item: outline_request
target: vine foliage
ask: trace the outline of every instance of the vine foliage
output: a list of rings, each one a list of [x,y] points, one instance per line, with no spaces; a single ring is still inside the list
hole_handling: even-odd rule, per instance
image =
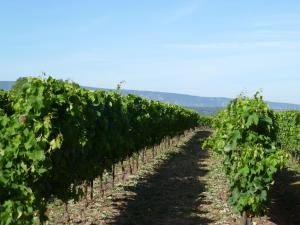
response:
[[[44,79],[36,78],[26,78],[26,82],[9,92],[1,91],[0,98],[0,224],[32,224],[38,214],[41,222],[47,220],[45,214],[47,203],[55,197],[65,202],[71,199],[78,200],[83,194],[82,184],[101,176],[104,170],[111,170],[114,164],[123,160],[144,148],[153,146],[161,142],[164,138],[178,135],[199,124],[199,116],[197,112],[174,105],[146,99],[134,95],[122,96],[117,92],[94,91],[81,88],[76,84],[71,82],[58,80],[49,77]]]
[[[256,93],[252,99],[242,95],[232,101],[223,111],[219,112],[214,121],[213,126],[215,130],[213,136],[206,141],[205,145],[211,147],[222,156],[224,168],[227,176],[230,196],[229,201],[236,211],[241,214],[246,213],[248,217],[261,214],[264,210],[268,195],[269,190],[274,181],[274,177],[276,173],[284,164],[286,160],[286,155],[283,151],[276,147],[276,139],[278,129],[274,113],[263,100],[261,93]]]

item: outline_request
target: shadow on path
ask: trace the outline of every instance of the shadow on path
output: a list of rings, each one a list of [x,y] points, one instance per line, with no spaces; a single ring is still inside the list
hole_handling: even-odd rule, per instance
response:
[[[271,191],[271,200],[269,212],[269,216],[271,219],[271,221],[279,225],[300,225],[300,174],[294,171],[288,169],[284,169],[280,173],[276,179],[276,182],[274,186]]]
[[[201,200],[201,194],[204,190],[206,184],[200,179],[208,172],[203,162],[209,156],[207,151],[200,151],[200,141],[205,138],[210,134],[208,131],[199,131],[193,136],[191,140],[182,147],[183,151],[179,153],[173,153],[163,165],[156,170],[154,174],[145,179],[139,181],[135,187],[124,187],[135,194],[129,195],[121,199],[114,199],[114,207],[118,208],[120,214],[115,218],[113,218],[110,224],[125,225],[177,225],[181,224],[187,225],[208,224],[214,221],[205,218],[205,212],[201,211],[201,204],[210,204]]]

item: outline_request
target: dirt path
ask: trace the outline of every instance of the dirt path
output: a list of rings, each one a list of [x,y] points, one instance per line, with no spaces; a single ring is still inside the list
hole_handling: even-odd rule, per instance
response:
[[[72,224],[99,225],[189,225],[208,224],[239,225],[241,224],[239,215],[234,214],[232,209],[227,202],[227,185],[220,158],[209,151],[200,149],[201,143],[210,135],[210,131],[203,130],[188,135],[180,141],[180,145],[171,147],[168,151],[160,153],[153,162],[147,163],[141,168],[138,174],[131,176],[127,183],[118,185],[115,189],[104,198],[95,198],[93,202],[89,205],[83,214],[85,216],[79,216],[80,208],[74,207],[73,215],[78,215],[81,219],[73,220]],[[289,170],[285,170],[278,176],[276,184],[271,192],[271,199],[268,209],[267,216],[253,219],[255,225],[300,225],[300,174]]]
[[[271,219],[275,224],[286,225],[300,225],[300,174],[288,168],[279,173],[274,186],[271,191],[271,199],[270,208],[268,213]]]
[[[151,224],[161,225],[194,224],[208,224],[214,222],[202,215],[204,214],[199,208],[204,202],[199,198],[205,187],[205,182],[201,180],[208,172],[205,162],[209,156],[207,151],[200,151],[199,147],[200,139],[208,136],[209,132],[205,131],[200,131],[193,138],[182,147],[182,151],[173,154],[161,167],[156,170],[154,175],[140,182],[135,187],[124,188],[131,193],[113,200],[118,204],[118,209],[121,213],[111,220],[109,224],[118,224],[123,225],[136,224],[153,225]]]
[[[122,195],[114,200],[116,208],[118,212],[115,217],[111,218],[108,224],[127,225],[185,225],[208,224],[238,225],[241,224],[239,215],[235,214],[227,202],[227,190],[226,179],[222,169],[221,161],[217,156],[211,155],[210,151],[200,149],[200,143],[211,133],[207,131],[200,131],[194,135],[192,139],[186,143],[178,153],[174,153],[163,165],[156,170],[154,174],[138,183],[137,185],[125,188],[128,192],[126,196]],[[259,225],[300,225],[300,174],[285,169],[279,176],[271,194],[271,203],[269,206],[267,216],[253,219],[254,224]]]

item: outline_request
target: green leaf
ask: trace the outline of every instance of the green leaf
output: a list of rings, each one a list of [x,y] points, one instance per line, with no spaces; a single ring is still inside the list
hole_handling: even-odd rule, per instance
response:
[[[41,150],[35,150],[31,152],[27,152],[27,156],[30,157],[28,158],[34,161],[41,161],[45,159],[45,155],[43,151]]]
[[[261,192],[261,196],[262,200],[266,201],[267,199],[267,192],[268,191],[264,190]]]
[[[250,115],[247,120],[246,127],[249,127],[254,124],[254,125],[258,125],[259,119],[258,115],[255,113],[251,115]]]

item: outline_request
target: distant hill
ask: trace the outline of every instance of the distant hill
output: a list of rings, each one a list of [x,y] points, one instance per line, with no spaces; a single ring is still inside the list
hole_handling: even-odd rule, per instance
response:
[[[215,114],[219,110],[227,106],[233,98],[217,97],[205,97],[195,96],[183,94],[170,93],[160,92],[145,91],[127,90],[122,90],[122,94],[129,94],[129,93],[138,95],[147,98],[171,103],[181,105],[187,107],[192,108],[204,114],[210,114],[208,115]],[[267,101],[268,105],[274,110],[278,111],[287,110],[300,110],[300,105],[296,104],[285,103],[271,102]]]
[[[214,115],[220,110],[224,108],[225,107],[187,107],[190,108],[202,114],[207,115]]]
[[[13,81],[0,81],[0,89],[8,90],[12,87],[15,82]]]
[[[232,99],[223,97],[204,97],[182,94],[171,93],[163,92],[144,91],[130,90],[122,90],[121,93],[125,95],[129,94],[133,94],[150,99],[162,101],[171,103],[183,106],[194,109],[204,114],[215,114],[219,110],[227,105]],[[300,105],[287,103],[268,102],[270,107],[275,110],[300,110]],[[0,81],[0,89],[4,89],[6,90],[10,89],[14,82],[12,81]],[[94,90],[98,88],[84,87],[85,88]],[[102,89],[105,90],[111,90],[109,89]]]

